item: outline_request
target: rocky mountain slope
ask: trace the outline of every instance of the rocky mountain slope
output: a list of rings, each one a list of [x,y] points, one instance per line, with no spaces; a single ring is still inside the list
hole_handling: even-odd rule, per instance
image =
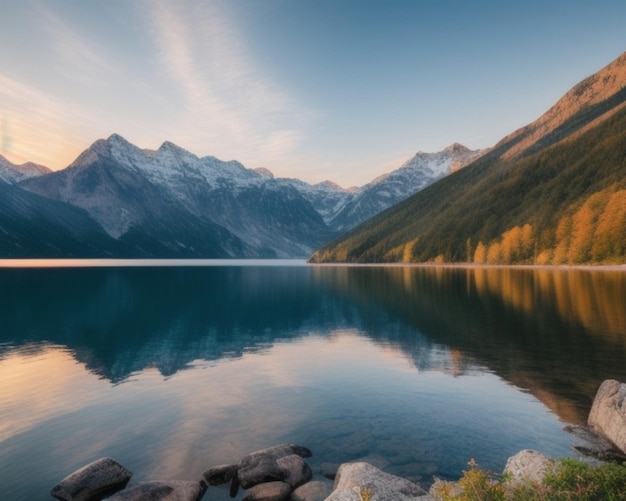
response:
[[[26,179],[46,174],[52,172],[50,169],[44,166],[28,162],[20,165],[16,165],[8,161],[4,156],[0,155],[0,181],[10,184],[14,184]]]
[[[137,250],[126,246],[110,237],[84,210],[25,191],[16,186],[0,181],[0,257],[5,258],[57,258],[120,257],[124,256],[143,257]]]
[[[107,139],[97,141],[64,170],[50,173],[46,168],[17,167],[6,162],[5,176],[8,181],[27,191],[83,209],[113,239],[134,256],[170,258],[179,257],[244,257],[307,257],[313,250],[337,237],[341,233],[464,165],[480,154],[456,144],[439,153],[419,153],[398,169],[377,179],[361,188],[345,189],[329,181],[312,185],[296,179],[275,178],[268,169],[248,169],[236,161],[226,162],[210,156],[200,158],[168,141],[157,150],[142,150],[115,133]]]
[[[409,197],[434,182],[463,167],[483,154],[483,150],[470,150],[461,144],[455,143],[440,152],[434,153],[419,152],[400,167],[392,172],[379,177],[356,191],[333,216],[329,221],[332,228],[341,231],[346,231],[375,215]]]
[[[309,202],[293,187],[282,185],[269,177],[245,168],[237,162],[224,162],[212,157],[200,158],[167,141],[156,151],[139,149],[115,133],[106,140],[97,141],[66,169],[41,177],[29,179],[19,185],[26,190],[85,209],[114,239],[140,247],[146,254],[158,257],[303,257],[334,235]]]
[[[318,250],[311,259],[318,262],[338,261],[361,262],[428,262],[521,263],[625,263],[626,256],[626,52],[603,69],[577,85],[536,121],[506,137],[486,154],[463,169],[444,178],[390,209],[376,216],[336,241]]]

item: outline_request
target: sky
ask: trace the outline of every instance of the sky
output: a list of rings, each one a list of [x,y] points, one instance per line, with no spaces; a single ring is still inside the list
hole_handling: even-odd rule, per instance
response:
[[[198,155],[240,161],[248,168],[268,167],[277,177],[295,177],[314,184],[329,179],[345,187],[362,185],[399,166],[419,151],[436,152],[457,141],[473,149],[490,147],[506,135],[538,118],[572,87],[626,51],[626,1],[620,0],[114,0],[0,0],[0,153],[15,164],[32,161],[56,170],[64,168],[95,141],[117,132],[139,148],[157,149],[166,139]]]

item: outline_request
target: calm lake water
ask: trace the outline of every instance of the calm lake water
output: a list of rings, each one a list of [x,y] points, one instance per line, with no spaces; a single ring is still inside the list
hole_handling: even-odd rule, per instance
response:
[[[159,479],[198,479],[210,466],[237,461],[248,452],[288,441],[309,447],[315,455],[308,460],[318,478],[324,465],[365,458],[389,472],[422,481],[427,487],[433,476],[456,479],[472,457],[481,466],[500,472],[508,457],[527,447],[555,457],[572,455],[576,439],[562,430],[565,423],[584,423],[597,387],[607,377],[626,381],[626,271],[612,271],[390,267],[317,267],[298,262],[207,263],[193,261],[193,266],[118,266],[12,269],[0,269],[0,482],[3,499],[24,500],[49,499],[49,490],[64,476],[101,456],[113,457],[135,473],[131,482]],[[205,499],[228,499],[226,490],[211,487]]]

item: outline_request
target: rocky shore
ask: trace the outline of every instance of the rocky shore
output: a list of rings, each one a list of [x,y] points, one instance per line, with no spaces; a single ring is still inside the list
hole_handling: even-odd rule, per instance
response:
[[[112,501],[197,501],[204,499],[211,486],[230,485],[230,497],[236,497],[241,489],[245,490],[243,501],[437,501],[435,496],[409,480],[387,473],[367,462],[351,462],[323,472],[325,477],[335,480],[332,489],[327,482],[313,480],[313,473],[305,459],[313,455],[310,449],[294,444],[282,444],[248,454],[236,464],[217,465],[208,469],[200,480],[149,481],[127,487],[133,473],[112,458],[101,458],[70,474],[52,489],[51,496],[61,501],[93,501],[105,499]],[[602,460],[626,461],[626,384],[607,379],[599,388],[589,415],[587,427],[571,426],[565,428],[587,444],[576,448],[578,452]],[[522,481],[526,478],[540,483],[555,461],[536,451],[524,450],[509,459],[504,470],[511,478]],[[205,498],[210,501],[210,494]]]

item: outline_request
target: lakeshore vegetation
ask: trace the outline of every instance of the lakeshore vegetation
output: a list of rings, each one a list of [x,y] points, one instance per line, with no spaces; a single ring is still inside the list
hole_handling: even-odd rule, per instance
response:
[[[447,177],[351,231],[347,235],[317,251],[311,259],[315,262],[466,262],[482,264],[621,264],[626,260],[626,111],[623,107],[598,125],[571,134],[568,138],[517,159],[503,160],[503,155],[516,139],[506,142],[467,167]]]

